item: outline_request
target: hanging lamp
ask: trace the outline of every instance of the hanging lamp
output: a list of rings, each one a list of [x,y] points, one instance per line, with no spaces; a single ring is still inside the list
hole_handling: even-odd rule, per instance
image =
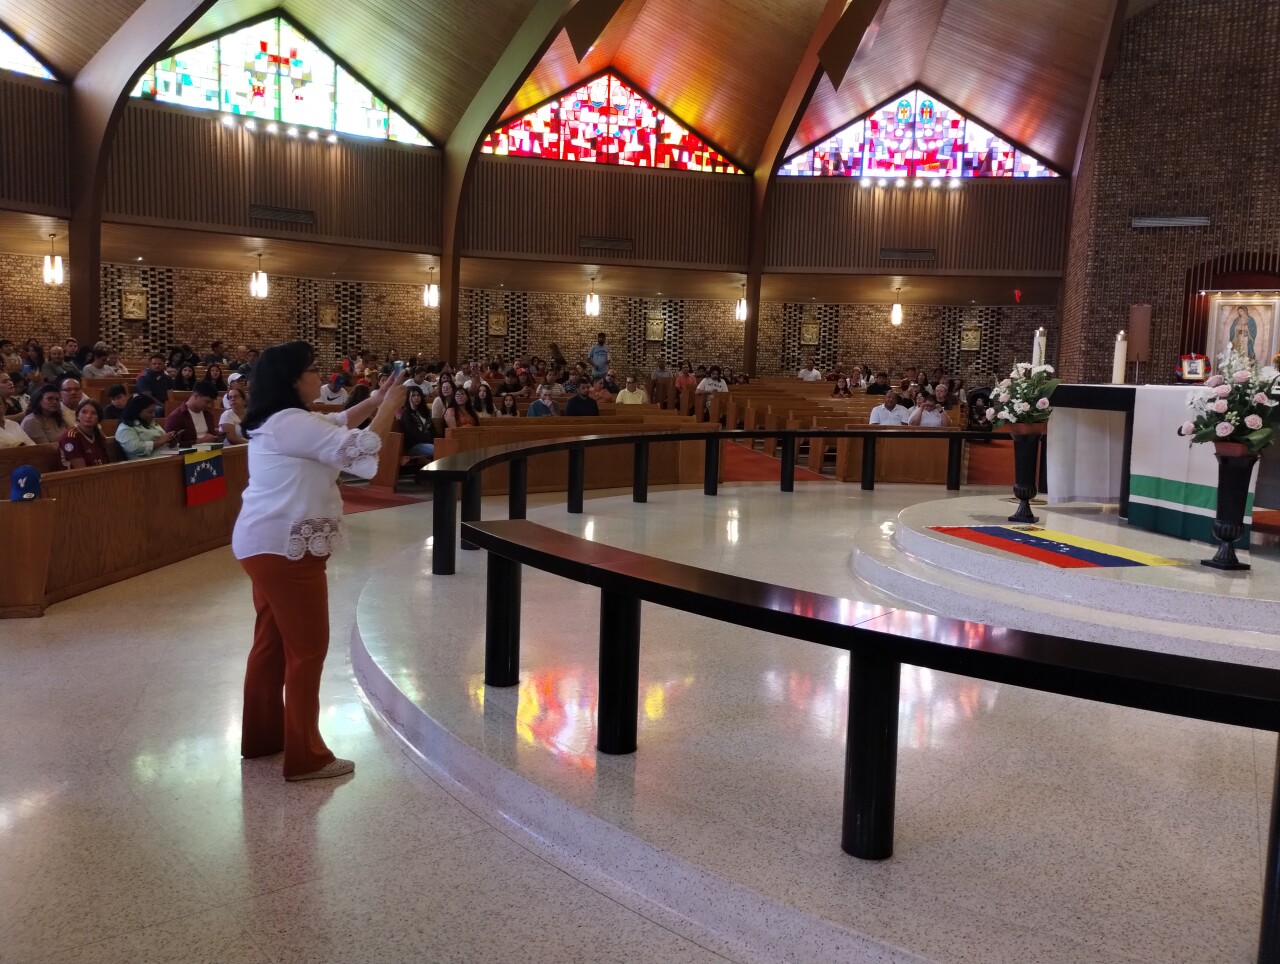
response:
[[[592,317],[600,316],[600,300],[599,295],[594,292],[594,284],[595,278],[591,278],[591,288],[585,300],[584,309],[585,316]]]
[[[49,234],[51,249],[50,254],[44,257],[43,266],[43,281],[45,285],[53,286],[62,285],[64,281],[64,274],[63,259],[54,252],[54,241],[57,235]]]
[[[435,282],[435,266],[430,267],[430,281],[424,286],[423,297],[423,303],[425,307],[434,308],[439,307],[439,287]]]
[[[900,301],[900,288],[895,289],[897,299],[891,308],[891,324],[896,327],[903,323],[903,307]]]
[[[262,254],[258,253],[258,271],[251,273],[250,290],[251,296],[257,299],[264,299],[268,297],[269,287],[267,274],[262,270],[261,265]]]
[[[742,294],[736,305],[735,312],[735,318],[739,321],[744,321],[747,319],[748,307],[746,296],[746,285],[744,281],[742,284]]]

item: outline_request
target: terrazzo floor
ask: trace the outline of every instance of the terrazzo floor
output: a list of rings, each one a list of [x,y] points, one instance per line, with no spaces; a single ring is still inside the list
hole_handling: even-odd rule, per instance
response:
[[[558,864],[510,823],[494,820],[401,743],[367,704],[346,658],[349,631],[359,602],[365,641],[396,682],[465,740],[484,744],[522,776],[692,864],[810,913],[817,923],[857,928],[890,949],[938,961],[1250,961],[1259,913],[1260,860],[1275,738],[920,671],[904,671],[896,856],[878,865],[854,861],[838,849],[846,668],[837,654],[647,606],[643,638],[640,749],[633,757],[601,758],[593,752],[596,603],[590,591],[526,572],[522,686],[488,691],[479,681],[483,647],[483,558],[462,552],[457,577],[429,578],[430,504],[349,516],[351,549],[331,563],[331,650],[322,691],[323,730],[336,753],[357,759],[355,776],[316,784],[285,784],[275,761],[238,759],[240,687],[251,624],[247,581],[226,549],[54,606],[44,619],[0,623],[0,962],[571,961],[700,961],[761,959],[649,913]],[[530,518],[635,550],[880,603],[847,572],[852,533],[940,493],[937,488],[804,485],[785,498],[769,485],[736,485],[710,500],[698,490],[652,490],[644,508],[622,498],[590,499],[581,518],[531,498]]]

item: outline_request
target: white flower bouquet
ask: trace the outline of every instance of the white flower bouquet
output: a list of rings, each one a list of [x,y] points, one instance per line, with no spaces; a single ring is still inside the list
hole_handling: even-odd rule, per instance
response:
[[[1192,411],[1192,419],[1179,426],[1178,435],[1189,438],[1192,443],[1215,442],[1234,442],[1246,445],[1252,453],[1260,451],[1273,441],[1274,431],[1267,423],[1270,411],[1278,402],[1271,397],[1280,374],[1272,365],[1260,368],[1229,346],[1220,357],[1217,374],[1210,377],[1203,386],[1189,393],[1188,404]]]
[[[998,383],[992,391],[992,406],[986,410],[986,417],[997,430],[1011,424],[1033,424],[1047,421],[1052,413],[1050,397],[1059,383],[1052,366],[1020,362],[1015,365],[1009,377]]]

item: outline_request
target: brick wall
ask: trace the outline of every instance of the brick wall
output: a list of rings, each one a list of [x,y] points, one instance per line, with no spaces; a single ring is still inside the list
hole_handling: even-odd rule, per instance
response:
[[[64,341],[69,327],[70,308],[68,285],[52,287],[42,284],[42,259],[0,254],[0,336],[18,342],[34,337],[45,346]]]
[[[1063,370],[1068,377],[1097,381],[1108,379],[1115,331],[1127,327],[1130,304],[1152,304],[1152,380],[1163,380],[1181,351],[1182,332],[1190,314],[1188,272],[1209,261],[1235,255],[1246,261],[1274,261],[1280,236],[1280,193],[1276,187],[1280,146],[1280,116],[1272,107],[1280,83],[1280,61],[1272,54],[1280,40],[1280,4],[1258,0],[1163,0],[1126,24],[1115,70],[1102,87],[1076,191],[1063,302]],[[1209,228],[1136,230],[1129,226],[1133,215],[1206,214],[1213,220]]]

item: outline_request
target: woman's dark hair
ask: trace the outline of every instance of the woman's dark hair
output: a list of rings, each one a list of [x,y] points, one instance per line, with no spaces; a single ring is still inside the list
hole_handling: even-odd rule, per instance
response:
[[[478,414],[471,400],[469,393],[463,390],[456,390],[450,398],[445,400],[445,407],[464,411],[474,418],[478,421]]]
[[[493,400],[492,390],[486,381],[481,380],[476,388],[476,397],[474,401],[477,411],[488,415],[492,415],[496,414]]]
[[[142,395],[133,395],[126,403],[120,420],[126,425],[131,426],[136,425],[142,412],[148,410],[154,411],[156,403],[150,396]]]
[[[262,352],[254,366],[252,401],[242,421],[242,431],[247,434],[258,428],[271,416],[285,409],[308,410],[297,389],[296,382],[314,363],[314,351],[306,341],[295,341],[269,347]]]
[[[508,398],[511,402],[510,409],[513,413],[517,411],[516,395],[509,393],[504,393],[501,397],[501,411],[505,414],[508,410]]]
[[[413,400],[415,396],[420,400],[420,407],[425,404],[426,400],[425,394],[421,388],[417,386],[410,386],[407,390],[405,400],[405,406],[406,410],[410,410],[414,409]]]
[[[91,407],[95,412],[98,418],[98,422],[93,428],[95,441],[103,444],[105,440],[101,428],[101,424],[103,417],[103,408],[95,399],[85,398],[81,402],[76,409],[77,422],[76,427],[77,430],[83,432],[78,423],[78,415],[85,407]]]
[[[46,383],[37,389],[30,401],[29,412],[35,413],[39,417],[44,417],[43,408],[43,400],[48,395],[53,395],[59,398],[59,404],[61,404],[60,391],[58,387],[52,384]]]
[[[354,386],[344,406],[344,410],[349,409],[369,398],[372,393],[370,388],[366,382],[365,384],[358,384]]]

